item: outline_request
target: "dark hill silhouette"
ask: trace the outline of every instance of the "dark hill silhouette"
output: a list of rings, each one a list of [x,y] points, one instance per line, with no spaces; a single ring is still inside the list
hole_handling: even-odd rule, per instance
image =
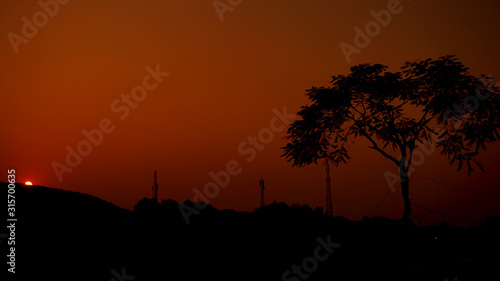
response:
[[[132,237],[131,213],[108,202],[90,195],[39,186],[26,187],[16,183],[16,213],[18,221],[16,225],[16,273],[18,280],[64,280],[110,280],[110,266],[120,265],[127,256],[133,254],[129,244]],[[1,188],[6,194],[7,184],[1,182]],[[2,247],[7,245],[2,243]]]
[[[411,223],[379,217],[365,219],[361,221],[350,221],[342,217],[327,218],[320,208],[313,210],[309,206],[289,205],[275,202],[251,212],[237,212],[233,210],[221,210],[208,206],[187,225],[179,210],[179,204],[172,200],[157,201],[145,198],[139,201],[131,212],[89,195],[37,186],[28,189],[17,184],[16,198],[18,223],[16,230],[16,262],[17,280],[121,280],[114,276],[112,270],[121,275],[122,271],[135,280],[371,280],[455,280],[480,280],[490,276],[498,263],[499,235],[498,218],[488,218],[486,227],[478,226],[465,228],[444,224],[426,227],[419,227]],[[306,279],[287,271],[307,260],[311,266],[316,249],[327,242],[341,244],[323,261],[316,261],[318,266],[310,274],[301,269]],[[319,248],[319,253],[325,255],[328,248]],[[194,206],[189,199],[182,204]],[[1,183],[2,190],[6,190],[7,183]],[[7,244],[2,240],[2,254]]]

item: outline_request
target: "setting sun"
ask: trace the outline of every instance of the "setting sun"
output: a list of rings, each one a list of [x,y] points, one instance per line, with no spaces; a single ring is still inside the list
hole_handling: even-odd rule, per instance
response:
[[[26,180],[25,185],[29,186],[32,186],[33,185],[31,181],[27,181]]]

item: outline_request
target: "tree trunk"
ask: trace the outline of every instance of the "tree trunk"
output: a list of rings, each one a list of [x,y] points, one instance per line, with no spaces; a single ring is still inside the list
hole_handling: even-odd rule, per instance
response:
[[[402,195],[404,203],[404,209],[403,218],[401,218],[405,221],[410,221],[410,216],[412,211],[411,204],[409,197],[409,180],[408,176],[407,171],[400,167],[401,187],[402,191]]]

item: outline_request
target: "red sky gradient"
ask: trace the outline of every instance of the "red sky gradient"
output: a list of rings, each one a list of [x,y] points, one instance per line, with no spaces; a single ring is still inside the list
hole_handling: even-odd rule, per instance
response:
[[[140,198],[151,196],[152,170],[158,170],[159,196],[163,199],[171,198],[180,202],[193,198],[193,187],[201,189],[210,181],[209,172],[222,170],[231,159],[240,162],[242,170],[210,203],[216,207],[250,211],[260,205],[259,179],[264,178],[266,185],[266,202],[279,201],[325,207],[324,167],[316,165],[304,168],[291,167],[281,156],[285,130],[275,134],[273,140],[249,162],[237,150],[239,144],[268,126],[275,108],[295,113],[306,103],[305,90],[313,86],[328,86],[332,75],[348,73],[350,67],[360,63],[383,63],[395,71],[406,61],[454,54],[468,67],[473,75],[492,74],[497,82],[500,77],[500,43],[498,35],[500,1],[435,1],[427,0],[401,1],[402,12],[393,15],[389,24],[358,54],[353,54],[349,65],[339,46],[342,41],[352,45],[356,26],[363,28],[373,18],[369,11],[387,9],[388,1],[244,1],[220,20],[211,0],[155,1],[73,1],[59,6],[59,11],[25,44],[19,44],[17,54],[7,36],[11,32],[22,36],[23,16],[32,21],[34,13],[42,9],[36,1],[4,2],[0,4],[0,61],[1,119],[0,177],[6,182],[7,169],[15,168],[18,181],[92,194],[125,208],[132,208]],[[386,170],[397,171],[386,158],[367,148],[367,143],[361,139],[350,147],[351,162],[332,171],[333,214],[359,220],[374,208],[389,190],[383,174]],[[410,188],[412,202],[447,214],[482,222],[486,215],[500,215],[499,199],[463,192],[414,176]],[[456,172],[439,153],[432,154],[415,172],[451,185],[480,192],[499,194],[500,143],[490,145],[480,158],[486,164],[486,172],[478,172],[469,177],[466,171]],[[80,131],[97,128],[102,118],[110,118],[116,128],[71,172],[64,175],[60,183],[51,166],[54,161],[65,162],[67,144],[74,148],[84,137]],[[171,74],[123,119],[109,107],[113,101],[142,83],[146,66],[157,66]],[[398,188],[373,215],[401,218],[403,202]],[[439,215],[427,215],[429,223],[440,222],[443,217]],[[415,214],[420,215],[426,212],[416,209]]]

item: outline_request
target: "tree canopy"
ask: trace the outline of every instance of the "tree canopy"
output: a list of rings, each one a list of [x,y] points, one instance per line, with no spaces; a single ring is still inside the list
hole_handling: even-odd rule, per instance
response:
[[[379,64],[372,65],[364,64],[352,67],[350,74],[333,76],[332,87],[313,87],[306,92],[313,104],[302,107],[298,114],[301,118],[290,125],[287,138],[291,141],[284,147],[284,156],[295,165],[300,166],[316,163],[319,158],[330,158],[333,163],[345,162],[349,158],[346,145],[348,141],[359,136],[365,137],[372,143],[371,147],[398,165],[399,160],[387,152],[386,147],[399,152],[410,157],[418,142],[438,140],[436,145],[442,148],[442,153],[447,155],[451,162],[456,160],[469,162],[486,143],[500,138],[498,129],[500,125],[500,99],[493,83],[485,84],[485,80],[469,75],[468,69],[453,56],[447,56],[436,60],[429,59],[405,63],[400,72],[394,73],[387,71],[387,66]],[[420,112],[420,117],[415,116]]]

